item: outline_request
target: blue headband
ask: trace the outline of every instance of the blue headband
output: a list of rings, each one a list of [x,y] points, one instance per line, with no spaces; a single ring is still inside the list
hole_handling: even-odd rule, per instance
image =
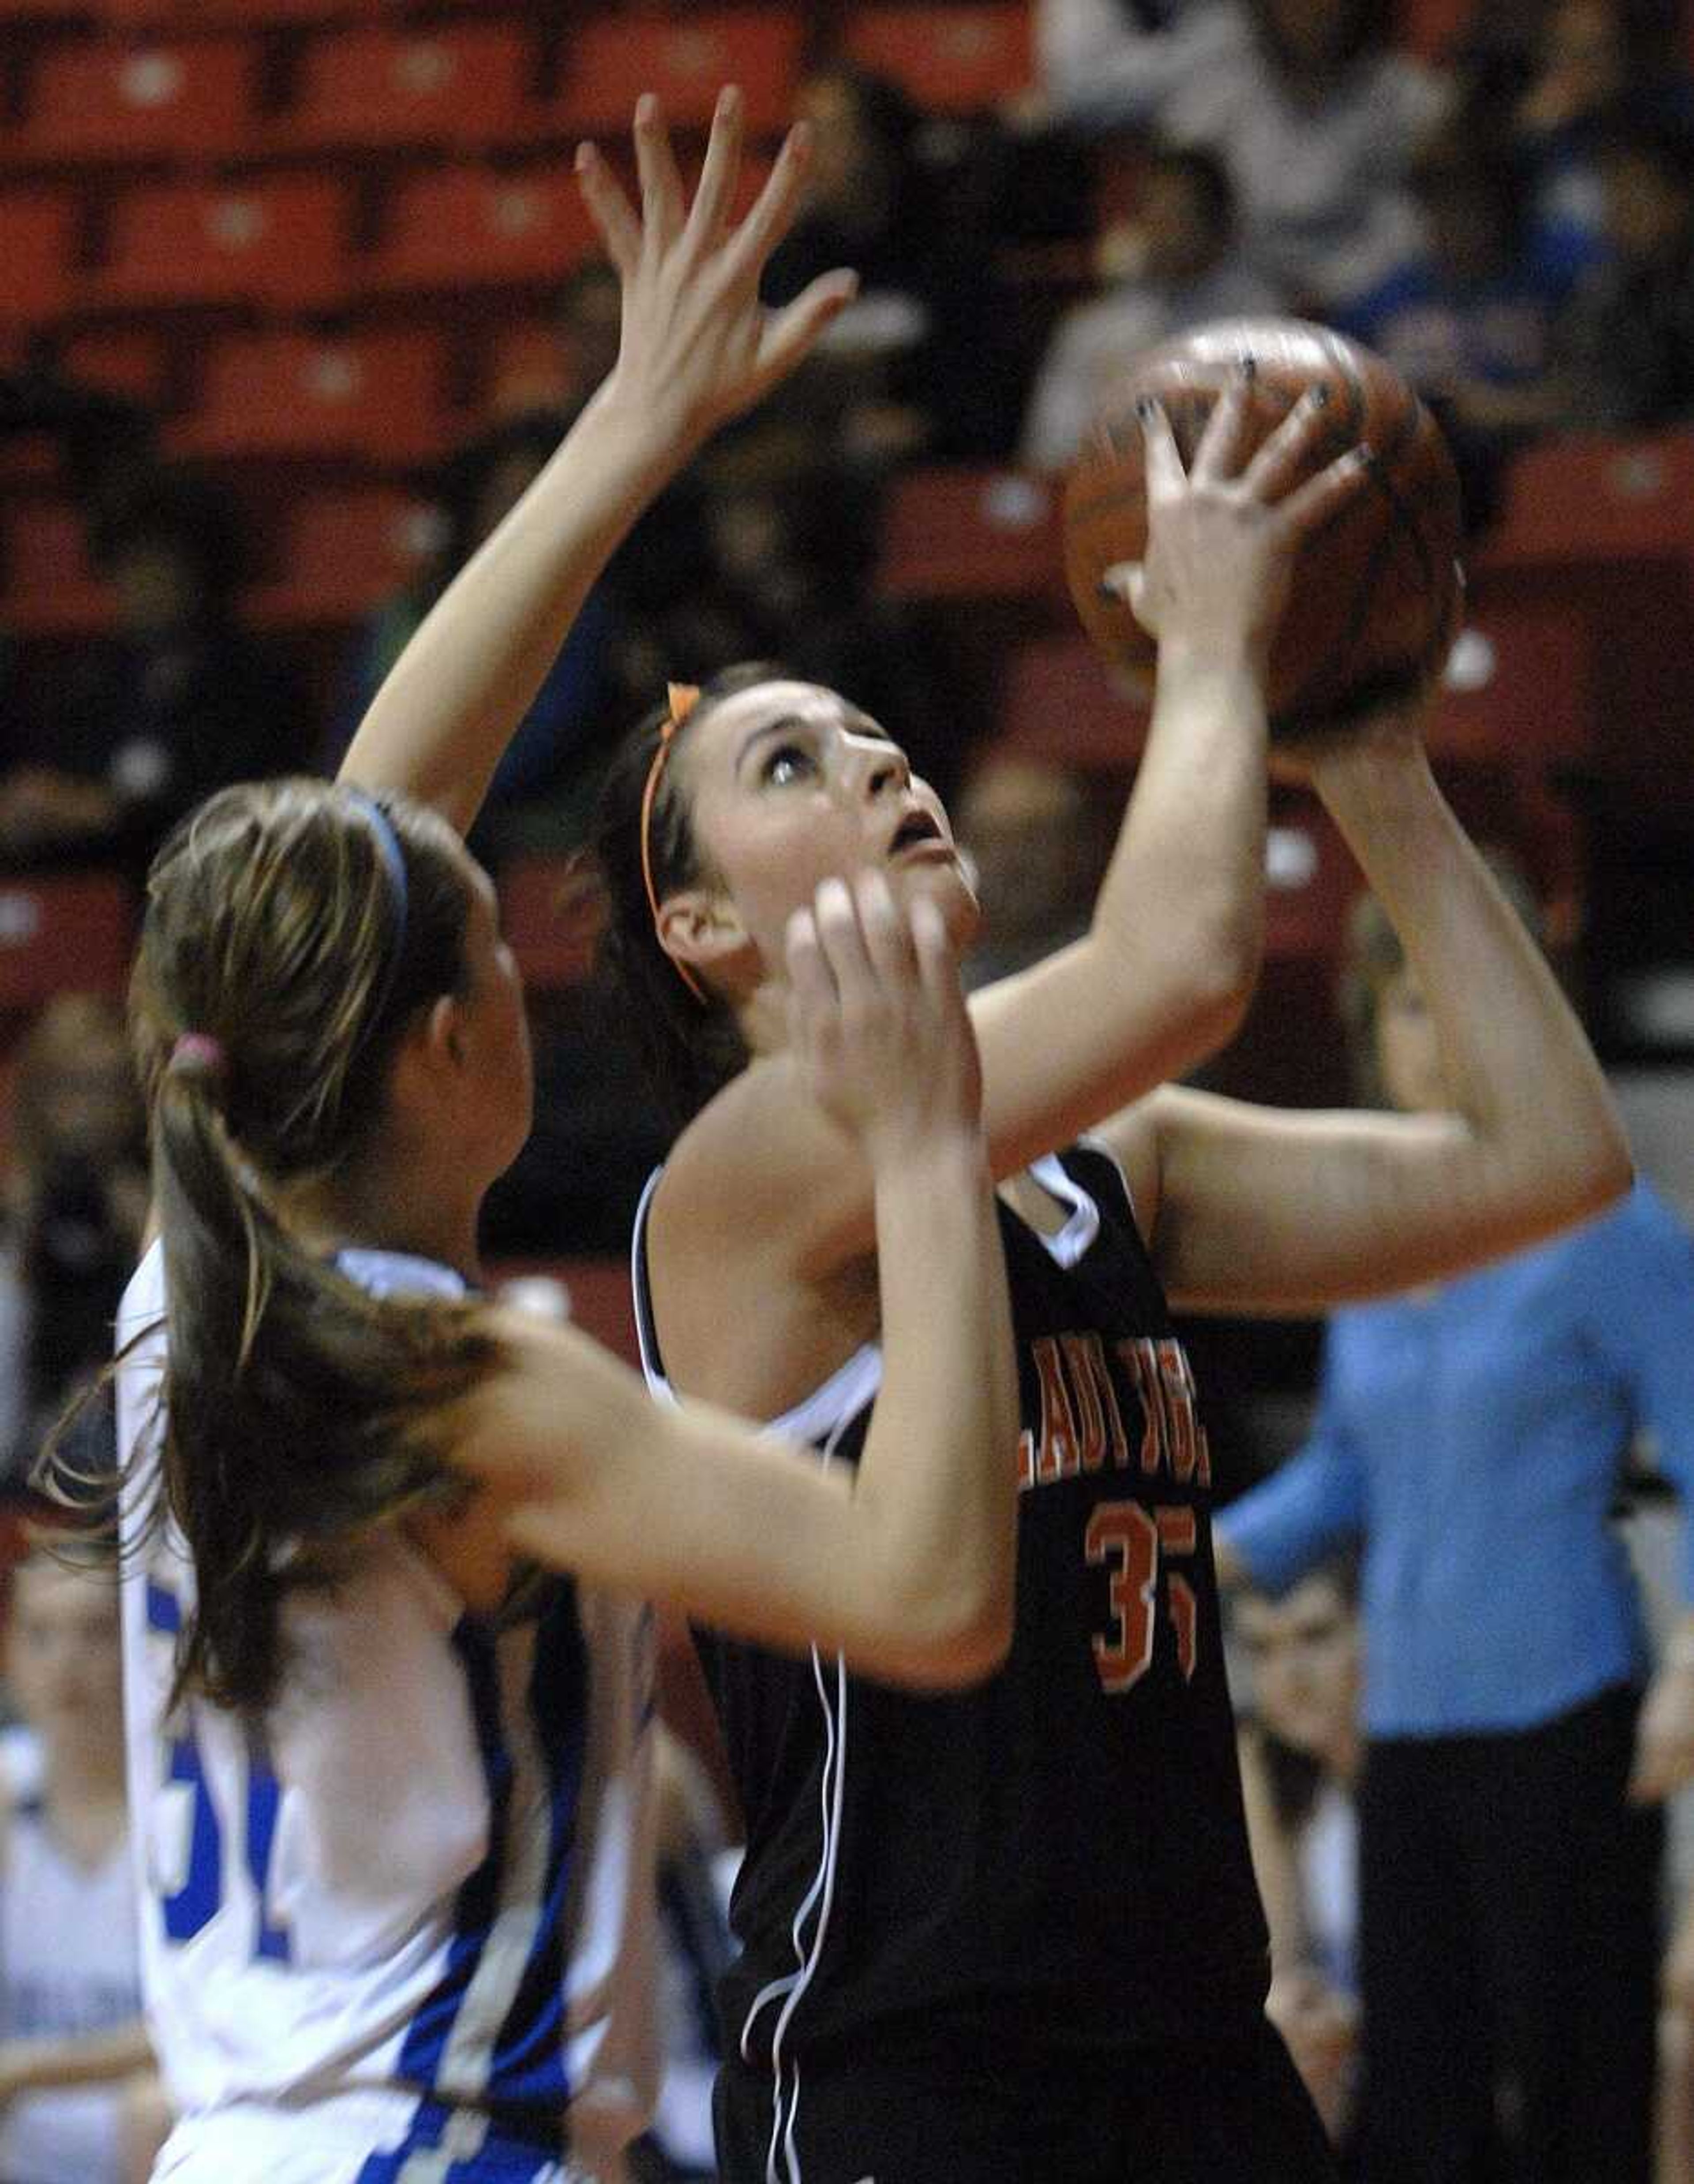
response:
[[[345,794],[370,822],[386,872],[393,912],[394,934],[382,983],[367,1019],[367,1028],[379,1022],[392,995],[407,943],[409,889],[405,859],[400,839],[389,816],[371,795],[361,788],[346,784]]]

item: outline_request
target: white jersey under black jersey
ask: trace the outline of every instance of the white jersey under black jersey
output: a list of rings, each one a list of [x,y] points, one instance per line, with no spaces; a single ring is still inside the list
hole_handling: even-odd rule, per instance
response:
[[[142,1980],[150,2026],[181,2121],[155,2175],[187,2184],[544,2184],[621,2176],[618,2150],[644,2123],[652,2092],[649,1769],[654,1660],[651,1616],[638,1605],[549,1579],[521,1617],[476,1617],[397,1529],[374,1546],[357,1576],[330,1594],[301,1591],[287,1602],[283,1693],[259,1726],[198,1699],[168,1713],[176,1639],[193,1594],[192,1570],[167,1530],[138,1545],[136,1490],[128,1495],[123,1604],[129,1774],[142,1916]],[[164,1273],[158,1246],[143,1261],[120,1308],[119,1346],[152,1328],[118,1377],[120,1447],[147,1462],[157,1443]],[[461,1292],[457,1276],[427,1262],[366,1251],[343,1255],[342,1270],[375,1290]]]

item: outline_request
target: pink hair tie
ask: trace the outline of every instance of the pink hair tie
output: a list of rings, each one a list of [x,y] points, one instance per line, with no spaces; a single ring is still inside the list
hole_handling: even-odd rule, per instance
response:
[[[182,1075],[201,1077],[220,1077],[226,1072],[227,1055],[222,1043],[210,1034],[189,1031],[178,1036],[171,1049],[168,1066],[172,1071]]]

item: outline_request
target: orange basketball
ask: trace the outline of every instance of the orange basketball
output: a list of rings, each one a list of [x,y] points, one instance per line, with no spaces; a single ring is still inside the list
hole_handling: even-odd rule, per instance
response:
[[[1142,427],[1134,405],[1145,394],[1163,404],[1185,462],[1191,461],[1211,408],[1244,354],[1254,359],[1249,444],[1260,445],[1308,387],[1321,382],[1331,390],[1326,428],[1312,443],[1309,472],[1361,442],[1378,458],[1362,482],[1300,548],[1290,598],[1273,647],[1268,690],[1273,734],[1289,737],[1314,725],[1345,722],[1402,694],[1440,668],[1455,633],[1461,599],[1459,490],[1452,458],[1435,420],[1407,383],[1378,356],[1331,331],[1301,320],[1218,321],[1134,359],[1101,407],[1067,482],[1065,500],[1066,568],[1071,592],[1084,624],[1106,658],[1150,688],[1156,647],[1127,604],[1101,592],[1101,576],[1112,564],[1141,559],[1147,541]]]

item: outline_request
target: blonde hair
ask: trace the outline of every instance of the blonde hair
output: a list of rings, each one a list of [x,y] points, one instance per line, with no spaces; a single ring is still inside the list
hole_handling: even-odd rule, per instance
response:
[[[359,791],[304,778],[241,786],[216,794],[175,831],[155,861],[131,996],[133,1043],[148,1107],[167,1284],[162,1452],[157,1468],[134,1481],[143,1510],[141,1537],[167,1518],[187,1546],[196,1575],[196,1605],[179,1639],[177,1684],[235,1708],[263,1709],[281,1674],[281,1607],[289,1591],[338,1578],[362,1540],[410,1507],[451,1499],[462,1490],[436,1448],[437,1412],[493,1369],[500,1353],[474,1305],[372,1298],[295,1236],[277,1208],[275,1187],[355,1166],[382,1122],[394,1055],[420,1007],[464,987],[470,884],[458,839],[437,816],[397,796],[375,810]],[[56,1454],[47,1459],[61,1490],[87,1487]],[[95,1485],[109,1507],[126,1483],[122,1474]]]

